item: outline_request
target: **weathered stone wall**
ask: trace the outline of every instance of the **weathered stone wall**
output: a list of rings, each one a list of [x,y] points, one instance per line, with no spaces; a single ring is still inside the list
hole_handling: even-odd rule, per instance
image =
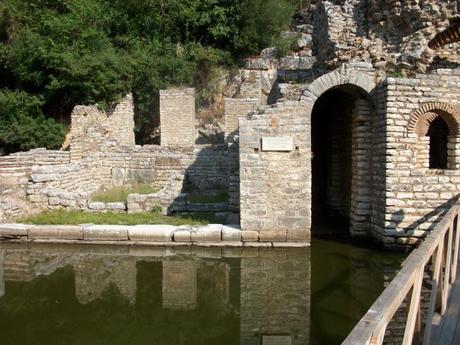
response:
[[[129,146],[135,144],[134,131],[133,103],[132,96],[129,94],[112,108],[105,112],[101,110],[96,106],[76,106],[72,112],[71,116],[70,145],[70,155],[73,162],[88,157],[92,157],[100,152],[119,145]]]
[[[225,98],[225,137],[229,140],[228,138],[234,135],[238,135],[239,118],[248,114],[248,113],[256,111],[261,101],[257,98]]]
[[[418,75],[416,79],[388,78],[385,85],[386,93],[386,158],[385,229],[380,228],[376,234],[382,241],[393,244],[409,244],[426,235],[428,230],[433,228],[440,215],[444,213],[455,200],[460,190],[459,149],[458,129],[460,117],[458,113],[460,102],[460,71],[439,70],[437,74],[429,75]],[[447,151],[448,165],[446,169],[428,169],[429,140],[425,133],[417,133],[416,128],[422,125],[427,131],[429,123],[439,116],[444,119],[449,127],[449,141]]]
[[[297,102],[278,103],[276,107],[267,108],[263,114],[240,119],[240,194],[241,224],[243,229],[250,230],[260,230],[260,236],[278,237],[282,240],[305,240],[309,238],[310,216],[310,191],[311,187],[310,162],[309,118]],[[262,151],[261,140],[263,136],[289,136],[293,138],[294,146],[290,152],[276,152]]]
[[[27,201],[26,189],[31,176],[33,167],[37,165],[47,166],[51,166],[69,163],[69,152],[63,151],[52,151],[40,148],[25,152],[21,152],[5,156],[0,157],[0,222],[12,217],[25,213],[33,211]]]
[[[176,89],[162,92],[164,103],[161,107],[166,118],[166,139],[182,141],[185,133],[180,130],[176,132],[172,131],[176,111],[183,115],[182,121],[188,132],[188,145],[177,143],[173,146],[159,146],[153,145],[139,146],[134,144],[133,102],[130,94],[117,105],[105,112],[94,106],[77,106],[72,113],[72,127],[67,139],[71,151],[48,151],[40,149],[11,155],[0,158],[0,170],[2,194],[9,193],[9,198],[2,197],[1,211],[2,218],[30,212],[30,207],[37,211],[48,208],[62,207],[83,209],[88,208],[93,211],[126,211],[128,205],[117,203],[99,203],[91,202],[91,194],[102,187],[129,185],[136,183],[150,183],[160,191],[150,196],[137,196],[130,199],[131,211],[133,212],[160,206],[171,211],[186,211],[184,202],[183,192],[227,191],[229,187],[230,172],[227,145],[192,145],[190,128],[194,127],[194,89]],[[228,206],[219,205],[219,210],[226,211]]]
[[[160,90],[160,115],[161,137],[161,146],[186,147],[190,147],[194,145],[195,139],[195,90],[192,88],[173,88],[166,90]]]

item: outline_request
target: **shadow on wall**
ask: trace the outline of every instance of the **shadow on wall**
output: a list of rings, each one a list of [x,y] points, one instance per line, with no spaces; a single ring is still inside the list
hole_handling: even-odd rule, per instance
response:
[[[457,203],[460,197],[460,194],[458,194],[435,208],[430,212],[403,228],[397,228],[403,223],[405,216],[404,209],[399,209],[391,214],[390,225],[391,229],[394,229],[393,237],[397,237],[396,241],[397,245],[412,245],[418,243],[430,233],[438,224],[453,205]],[[423,226],[423,228],[419,227]]]
[[[231,185],[235,179],[239,181],[237,175],[235,178],[235,167],[238,163],[237,158],[231,148],[227,145],[216,145],[208,146],[195,146],[195,158],[192,164],[185,169],[181,192],[173,201],[167,210],[167,214],[174,214],[185,215],[194,218],[207,220],[213,222],[228,224],[239,224],[239,211],[230,205]]]

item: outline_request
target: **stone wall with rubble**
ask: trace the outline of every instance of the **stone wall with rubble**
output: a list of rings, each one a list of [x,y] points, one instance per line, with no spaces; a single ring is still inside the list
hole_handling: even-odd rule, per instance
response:
[[[76,106],[73,110],[71,116],[71,128],[68,137],[70,141],[70,156],[72,161],[78,161],[85,158],[94,156],[117,146],[131,146],[135,144],[134,131],[133,102],[131,93],[107,111],[100,110],[96,105],[92,106]]]
[[[146,199],[139,196],[131,199],[132,212],[147,210],[160,206],[166,211],[188,211],[192,208],[184,202],[184,192],[219,193],[228,191],[230,175],[230,158],[226,144],[204,145],[194,145],[190,128],[194,126],[194,120],[188,118],[194,115],[194,94],[193,89],[178,90],[174,89],[161,94],[167,98],[162,106],[167,114],[163,121],[172,123],[175,108],[187,113],[182,125],[190,135],[186,143],[181,141],[183,133],[180,129],[180,124],[176,124],[177,133],[172,130],[164,132],[170,137],[167,145],[135,145],[134,138],[133,104],[131,95],[127,96],[118,104],[106,111],[102,111],[96,106],[76,106],[72,113],[72,125],[66,141],[69,151],[48,151],[41,149],[15,154],[0,158],[0,171],[2,190],[2,217],[8,218],[29,212],[58,207],[88,209],[95,211],[126,211],[129,204],[91,202],[91,194],[103,187],[130,185],[137,183],[148,183],[157,188],[158,192],[151,195]],[[228,205],[222,203],[216,206],[219,211],[227,211]],[[174,136],[178,141],[172,147]],[[4,195],[8,194],[8,200]]]
[[[70,160],[70,156],[68,151],[55,151],[43,149],[35,149],[25,152],[20,152],[5,156],[0,156],[0,222],[5,219],[17,216],[28,212],[32,212],[31,206],[27,201],[26,189],[31,176],[33,167],[38,165],[47,166],[52,166],[64,164],[68,164]]]
[[[385,224],[384,228],[376,228],[375,236],[385,243],[392,244],[411,244],[427,234],[435,225],[440,216],[456,201],[460,190],[460,141],[459,137],[460,115],[460,70],[439,70],[436,74],[426,75],[417,75],[417,79],[388,78],[385,83],[386,105],[385,119],[386,123],[386,165]],[[438,117],[442,118],[448,126],[449,132],[447,146],[447,165],[445,169],[429,169],[429,139],[427,132],[431,123]]]

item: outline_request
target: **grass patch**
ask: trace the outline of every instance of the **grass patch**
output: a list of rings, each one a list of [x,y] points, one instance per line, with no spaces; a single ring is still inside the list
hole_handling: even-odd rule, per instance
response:
[[[223,192],[215,195],[210,195],[190,194],[187,198],[187,202],[192,203],[210,204],[215,203],[227,202],[228,200],[228,194],[227,192]]]
[[[129,194],[136,194],[134,193],[143,194],[151,194],[157,191],[155,188],[148,184],[135,184],[131,186],[120,186],[111,188],[107,190],[102,190],[94,193],[91,197],[92,201],[103,202],[126,202]]]
[[[179,226],[180,225],[204,225],[209,224],[212,219],[206,214],[192,214],[185,216],[166,216],[156,212],[145,212],[133,214],[108,212],[104,213],[93,213],[75,210],[69,211],[61,209],[48,211],[35,215],[16,219],[20,223],[26,223],[40,225],[75,225],[87,223],[100,224],[123,225],[154,224],[162,224]]]

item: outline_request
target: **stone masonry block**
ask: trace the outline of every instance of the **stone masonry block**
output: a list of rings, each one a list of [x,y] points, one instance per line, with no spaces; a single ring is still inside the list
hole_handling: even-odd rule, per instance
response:
[[[177,242],[190,242],[191,240],[191,232],[188,230],[176,230],[174,233],[174,241]]]
[[[195,231],[191,234],[193,243],[194,242],[219,242],[221,241],[222,231],[222,225],[215,224],[211,224],[209,225],[200,227]]]
[[[242,241],[245,242],[257,242],[259,239],[259,232],[257,231],[253,231],[247,230],[249,231],[242,231]]]
[[[237,229],[227,226],[223,226],[222,233],[222,240],[225,241],[241,241],[241,230]]]
[[[27,236],[27,226],[23,224],[1,224],[0,222],[0,237],[7,236]]]
[[[305,229],[306,230],[287,230],[287,242],[311,242],[311,233],[309,230]]]
[[[128,233],[129,226],[113,225],[92,225],[86,226],[83,229],[84,240],[121,241],[125,241],[129,240]]]
[[[129,239],[132,241],[142,241],[163,242],[167,242],[171,241],[174,232],[176,228],[175,226],[165,225],[137,225],[129,228],[128,231]]]
[[[265,231],[260,231],[259,236],[260,241],[263,242],[273,242],[271,241],[280,242],[284,242],[286,241],[287,231],[285,230],[263,230]]]

